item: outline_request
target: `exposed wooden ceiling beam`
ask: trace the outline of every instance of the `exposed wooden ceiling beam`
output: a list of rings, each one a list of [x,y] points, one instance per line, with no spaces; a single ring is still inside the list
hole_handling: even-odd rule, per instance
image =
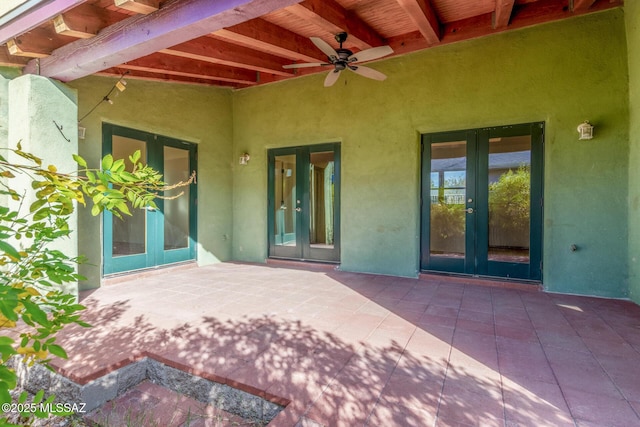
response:
[[[131,11],[132,12],[142,14],[148,14],[153,12],[159,9],[160,5],[160,0],[114,0],[114,4],[116,7]]]
[[[55,32],[51,26],[36,28],[18,37],[7,42],[7,46],[10,54],[18,56],[34,58],[44,58],[49,56],[55,49],[59,48],[69,42],[69,38],[60,35]]]
[[[84,4],[57,16],[53,20],[55,31],[59,34],[76,38],[92,38],[102,29],[122,19],[113,18],[114,13],[88,4]]]
[[[447,44],[484,36],[507,30],[534,26],[546,22],[551,22],[564,19],[574,15],[563,3],[555,0],[539,0],[528,3],[520,3],[515,6],[508,27],[492,29],[492,14],[487,14],[445,24],[442,27],[442,36],[439,44]],[[394,49],[394,55],[409,53],[429,47],[427,42],[418,31],[388,38],[388,44]],[[580,14],[623,6],[622,0],[609,0],[602,2],[597,2],[587,11],[581,11]]]
[[[291,77],[294,74],[283,69],[282,66],[290,62],[288,60],[251,49],[236,45],[210,37],[201,37],[169,48],[160,50],[161,53],[217,64]]]
[[[0,28],[0,44],[4,44],[9,40],[35,28],[44,23],[49,21],[58,15],[72,8],[85,2],[87,0],[54,0],[49,2],[43,2],[42,5],[30,10],[26,13],[8,23]]]
[[[259,18],[217,31],[213,35],[237,44],[261,51],[293,60],[312,62],[324,61],[327,59],[309,39],[298,34]]]
[[[58,49],[49,57],[41,59],[39,66],[41,75],[67,81],[77,79],[117,65],[121,63],[139,58],[169,47],[257,17],[273,11],[299,2],[301,0],[222,0],[213,2],[209,0],[185,0],[172,2],[152,14],[133,16],[107,28],[93,38],[77,40]],[[36,73],[36,63],[32,60],[25,68],[26,73]]]
[[[343,31],[349,32],[348,44],[358,47],[360,49],[365,49],[385,44],[385,40],[374,30],[354,13],[344,8],[334,0],[307,0],[300,3],[286,8],[287,11],[297,16],[298,18],[314,24],[326,31],[336,34]]]
[[[577,11],[581,11],[589,9],[595,2],[595,0],[571,0],[572,5],[572,9],[574,12]]]
[[[120,78],[125,71],[129,71],[126,77],[129,80],[135,80],[154,81],[168,83],[176,83],[203,86],[217,86],[233,88],[241,88],[249,86],[240,83],[222,82],[218,82],[211,80],[183,76],[179,76],[168,74],[154,73],[135,70],[126,70],[118,68],[110,68],[94,74],[100,76]]]
[[[15,56],[29,58],[42,58],[46,57],[50,55],[50,51],[46,49],[37,48],[29,47],[23,48],[20,43],[18,39],[10,39],[6,44],[9,54]]]
[[[496,7],[495,11],[493,15],[493,29],[503,28],[507,27],[509,23],[513,9],[515,1],[513,0],[496,0]]]
[[[428,0],[396,0],[401,7],[403,8],[410,18],[416,25],[421,34],[427,41],[430,46],[439,42],[441,33],[440,28],[440,24],[435,11]]]
[[[3,44],[0,48],[0,66],[15,67],[23,67],[28,62],[28,58],[13,55],[9,54],[7,47]]]
[[[117,67],[124,69],[179,76],[210,80],[238,83],[246,85],[253,85],[257,84],[257,72],[248,70],[235,68],[213,64],[206,62],[192,60],[158,53],[121,64]]]

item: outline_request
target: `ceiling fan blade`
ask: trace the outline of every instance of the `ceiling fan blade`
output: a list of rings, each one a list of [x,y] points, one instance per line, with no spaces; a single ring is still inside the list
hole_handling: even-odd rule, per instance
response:
[[[378,71],[368,67],[362,66],[349,66],[349,69],[355,73],[368,78],[381,81],[385,80],[387,77],[386,75]]]
[[[348,60],[354,62],[356,61],[361,62],[369,61],[383,57],[393,53],[393,49],[389,46],[380,46],[361,51],[356,53],[349,56]]]
[[[330,58],[333,57],[337,58],[339,56],[338,55],[334,48],[332,47],[326,42],[320,38],[316,37],[310,37],[310,39],[314,44],[317,47]]]
[[[324,81],[324,87],[329,87],[333,85],[337,80],[340,76],[341,70],[333,70],[329,72]]]
[[[295,64],[291,64],[283,65],[284,70],[285,69],[304,68],[323,66],[328,65],[332,65],[329,63],[297,63]]]

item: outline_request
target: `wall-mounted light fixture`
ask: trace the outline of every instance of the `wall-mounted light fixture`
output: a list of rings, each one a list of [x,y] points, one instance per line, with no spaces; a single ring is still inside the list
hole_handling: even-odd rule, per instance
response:
[[[240,156],[239,160],[239,164],[242,165],[247,165],[249,160],[250,160],[250,155],[246,152]]]
[[[579,135],[579,140],[588,140],[593,138],[593,131],[594,127],[590,124],[588,120],[585,120],[584,122],[577,127],[577,130],[580,136]]]

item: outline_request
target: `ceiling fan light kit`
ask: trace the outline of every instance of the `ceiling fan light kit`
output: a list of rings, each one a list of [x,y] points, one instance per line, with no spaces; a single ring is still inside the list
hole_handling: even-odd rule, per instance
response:
[[[343,48],[343,44],[346,40],[348,36],[346,32],[342,32],[335,35],[335,39],[339,43],[340,47],[336,50],[319,37],[310,37],[310,39],[327,57],[329,62],[323,63],[306,63],[285,65],[282,67],[287,69],[300,68],[305,68],[323,66],[332,66],[335,68],[329,72],[325,79],[324,84],[325,87],[332,86],[338,79],[343,70],[348,69],[361,76],[380,81],[387,79],[385,74],[373,69],[355,63],[375,60],[393,53],[393,49],[389,46],[380,46],[364,50],[354,54],[350,49]]]

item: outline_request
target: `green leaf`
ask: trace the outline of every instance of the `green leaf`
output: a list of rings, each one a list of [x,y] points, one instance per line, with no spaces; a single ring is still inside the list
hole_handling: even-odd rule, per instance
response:
[[[33,402],[35,404],[39,404],[42,400],[44,396],[44,390],[40,390],[34,395]]]
[[[5,336],[0,336],[0,345],[10,345],[14,343],[15,341],[15,340],[9,337]]]
[[[16,300],[11,301],[0,299],[0,312],[8,319],[12,321],[17,321],[19,316],[15,313],[14,308],[18,305]]]
[[[0,369],[0,381],[2,381],[10,385],[16,382],[16,375],[15,373],[8,369]]]
[[[26,311],[31,317],[35,321],[39,324],[46,327],[50,327],[50,323],[47,317],[47,315],[38,305],[31,302],[32,301],[25,300],[21,301],[24,306]]]
[[[47,346],[48,351],[52,354],[57,356],[61,358],[67,359],[69,357],[68,356],[64,349],[58,345],[55,344],[51,344]]]
[[[11,245],[5,241],[4,240],[0,240],[0,251],[2,251],[14,258],[17,259],[21,259],[21,257],[17,250]]]
[[[0,403],[11,403],[12,399],[10,394],[9,391],[9,387],[8,387],[1,383],[0,384]],[[15,387],[10,387],[12,389]]]
[[[39,199],[32,203],[30,207],[30,212],[32,213],[36,211],[42,207],[48,201],[45,199]]]
[[[11,356],[17,353],[16,352],[16,351],[12,346],[8,345],[0,345],[0,353],[2,356],[2,360],[6,360]]]
[[[112,155],[110,154],[108,154],[103,158],[102,163],[102,169],[105,170],[110,170],[112,166],[114,161]]]
[[[123,213],[127,215],[131,216],[131,213],[126,203],[122,202],[120,202],[116,204],[116,207]]]
[[[98,205],[94,204],[91,210],[91,214],[94,216],[96,216],[100,214],[101,212],[101,207]]]
[[[124,170],[125,166],[124,160],[122,159],[117,159],[113,164],[110,169],[111,171],[116,173],[120,173]]]
[[[140,150],[136,150],[129,158],[134,165],[136,165],[140,159],[141,157],[141,152]]]
[[[79,166],[87,168],[87,164],[85,160],[80,156],[76,154],[72,154],[73,158]]]
[[[53,215],[55,215],[54,214],[48,206],[37,211],[33,216],[33,220],[35,221],[39,221],[43,219],[47,218]]]

